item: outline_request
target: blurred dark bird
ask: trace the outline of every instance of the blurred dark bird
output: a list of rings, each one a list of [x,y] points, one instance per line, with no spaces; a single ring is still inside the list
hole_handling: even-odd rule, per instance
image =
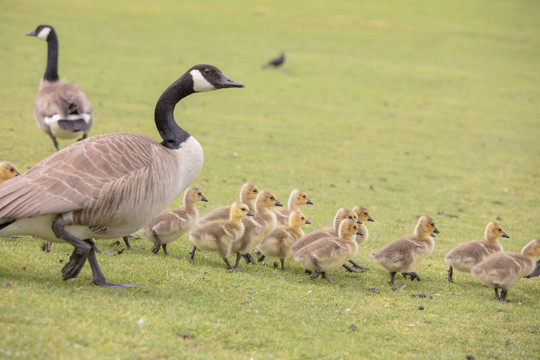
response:
[[[277,57],[271,60],[266,64],[262,67],[264,68],[271,67],[277,67],[281,66],[284,62],[285,59],[284,54],[285,56],[284,52],[282,52],[279,57]]]

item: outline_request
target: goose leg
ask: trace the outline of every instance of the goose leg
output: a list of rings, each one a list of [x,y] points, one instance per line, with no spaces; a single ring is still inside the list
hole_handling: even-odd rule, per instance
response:
[[[316,268],[316,270],[311,273],[310,278],[312,280],[316,279],[322,272],[322,270],[318,263],[317,259],[314,257],[312,257],[312,260]]]
[[[410,276],[411,281],[417,280],[420,281],[420,279],[419,275],[415,272],[406,272],[404,273],[402,272],[403,277],[407,278],[407,276]]]
[[[329,283],[331,283],[331,280],[327,277],[325,272],[321,272],[321,275],[323,279],[324,279]]]
[[[79,274],[92,248],[89,244],[67,232],[64,227],[59,221],[60,216],[53,221],[51,228],[56,237],[64,240],[75,247],[67,264],[62,269],[63,280],[74,278]]]
[[[169,255],[166,249],[167,244],[162,244],[163,251],[165,255],[165,256],[169,256]]]
[[[190,254],[189,261],[192,265],[194,261],[195,251],[197,250],[196,246],[193,246],[193,248],[191,252],[190,251],[189,256]]]
[[[237,253],[236,261],[234,267],[233,265],[233,269],[237,269],[239,265],[240,260],[242,257],[243,256],[239,253]]]
[[[132,248],[129,242],[129,238],[128,236],[124,236],[123,239],[123,240],[125,243],[126,246],[130,251]]]
[[[222,258],[226,264],[228,268],[228,269],[232,270],[233,268],[229,262],[227,258]]]
[[[155,244],[152,248],[151,251],[155,254],[157,254],[158,253],[160,248],[162,244],[162,242],[160,238],[158,237],[157,233],[153,230],[152,229],[152,233],[155,240]]]
[[[112,288],[123,288],[138,287],[134,284],[129,284],[111,283],[106,280],[99,266],[95,253],[96,248],[95,243],[90,239],[84,241],[91,246],[90,250],[88,254],[88,260],[92,270],[93,276],[92,281],[91,279],[90,284],[96,285],[101,287]]]
[[[47,252],[51,252],[51,247],[52,243],[48,241],[44,241],[41,246],[41,248],[42,250]]]
[[[389,283],[391,285],[393,286],[391,287],[395,287],[394,280],[394,279],[396,272],[390,272],[390,276],[391,276]]]
[[[283,270],[285,270],[284,265],[284,259],[280,259],[281,266],[281,270],[285,271]]]
[[[495,299],[497,300],[501,300],[500,295],[499,297],[499,292],[497,287],[494,288],[495,294]]]
[[[305,273],[307,274],[311,274],[313,273],[309,270],[305,269]]]
[[[258,262],[262,262],[265,258],[265,256],[261,254],[261,255],[257,261]]]
[[[354,268],[364,270],[369,270],[369,268],[362,266],[353,261],[354,260],[349,260],[349,261],[353,266]]]
[[[351,268],[351,267],[345,264],[341,265],[345,268],[347,272],[349,272],[362,273],[363,271],[363,270]]]
[[[454,282],[453,279],[453,269],[451,265],[450,266],[448,270],[447,269],[448,273],[448,281],[452,283]]]
[[[250,253],[247,253],[243,255],[246,261],[246,264],[253,263],[251,264],[256,264],[256,261],[255,260]]]
[[[508,289],[505,287],[501,287],[501,291],[500,298],[501,301],[506,301]]]

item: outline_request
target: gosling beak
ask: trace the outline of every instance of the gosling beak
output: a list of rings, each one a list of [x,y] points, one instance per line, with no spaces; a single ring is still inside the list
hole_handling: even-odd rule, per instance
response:
[[[313,203],[308,197],[307,204],[312,205],[313,205]]]
[[[367,220],[373,222],[374,222],[374,221],[373,217],[372,219],[370,215]]]
[[[250,211],[248,211],[246,215],[249,216],[255,216],[253,215],[255,214]]]
[[[22,174],[18,171],[16,171],[16,175],[14,176],[18,176]]]
[[[216,83],[216,88],[220,89],[223,88],[230,88],[234,87],[241,88],[245,87],[244,84],[240,83],[241,82],[236,82],[232,80],[223,74],[222,73],[220,82],[217,85]]]
[[[24,35],[29,36],[37,36],[36,30],[34,30],[32,31],[28,32]]]
[[[356,234],[362,236],[363,234],[363,232],[359,229],[358,229]]]
[[[363,223],[359,218],[357,221],[357,224],[363,224]]]
[[[435,227],[433,232],[437,234],[438,234],[441,232]]]
[[[311,224],[311,222],[310,221],[306,219],[305,225],[306,224]]]
[[[206,198],[203,196],[202,195],[201,201],[206,202],[208,202],[207,198]]]
[[[511,238],[504,232],[503,231],[502,237],[507,238]]]
[[[277,200],[276,199],[275,206],[284,206]]]

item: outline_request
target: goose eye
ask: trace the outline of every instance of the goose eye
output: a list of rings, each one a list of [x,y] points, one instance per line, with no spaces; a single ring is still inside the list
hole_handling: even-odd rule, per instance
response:
[[[246,211],[246,209],[245,208],[241,208],[242,211]]]
[[[12,168],[8,169],[12,172],[14,172],[14,169]]]
[[[200,192],[197,194],[200,196],[203,194]]]
[[[434,226],[433,222],[432,224],[431,222],[431,226]]]
[[[306,198],[306,195],[301,196],[304,198]]]
[[[210,74],[212,71],[213,70],[209,68],[205,68],[204,71],[206,74]]]
[[[274,197],[270,197],[270,200],[274,200]]]
[[[498,231],[501,232],[502,231],[499,227]]]
[[[351,216],[347,217],[352,220],[354,218]]]
[[[368,213],[366,212],[364,212],[364,215],[368,215]]]
[[[253,192],[256,193],[257,193],[257,189],[254,189]]]
[[[306,218],[302,217],[301,216],[301,220],[304,220]]]

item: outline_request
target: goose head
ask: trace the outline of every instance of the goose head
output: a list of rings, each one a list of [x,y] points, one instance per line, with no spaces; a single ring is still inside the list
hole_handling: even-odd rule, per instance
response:
[[[185,199],[184,202],[193,203],[200,201],[207,202],[208,202],[207,198],[203,195],[200,189],[196,187],[189,187],[186,191],[185,195]]]
[[[282,205],[277,199],[273,192],[272,192],[268,190],[262,190],[258,195],[256,200],[257,208],[265,208],[273,206],[282,206]]]
[[[303,191],[299,189],[295,189],[297,190],[294,190],[294,197],[296,204],[301,205],[307,204],[312,205],[313,205],[313,203],[309,198],[306,192]]]
[[[509,238],[509,237],[505,232],[503,228],[498,223],[494,222],[491,222],[487,224],[485,231],[485,239],[488,240],[495,239],[501,237]]]
[[[294,211],[293,210],[289,216],[289,226],[292,228],[299,228],[305,224],[311,224],[311,223],[305,216],[305,215],[300,212]]]
[[[2,161],[4,162],[0,162],[0,183],[10,179],[21,174],[18,171],[16,166],[12,163],[8,161]]]
[[[235,82],[226,76],[215,66],[204,64],[200,64],[192,67],[188,72],[190,74],[192,83],[192,88],[194,92],[203,92],[226,88],[231,88],[235,87],[240,88],[244,87],[243,83]]]
[[[49,25],[40,25],[34,30],[26,33],[27,36],[34,36],[41,39],[45,41],[48,41],[48,36],[49,38],[50,33],[54,31],[53,27]]]
[[[440,232],[436,227],[433,219],[427,216],[422,216],[418,221],[416,226],[415,229],[415,235],[424,238],[431,236],[431,237],[435,237],[435,234],[439,234]]]
[[[230,217],[233,219],[239,219],[245,216],[253,216],[255,215],[251,212],[246,204],[239,202],[234,202],[231,206],[230,213]]]
[[[338,233],[340,238],[348,238],[354,235],[362,235],[362,233],[358,227],[358,225],[356,221],[349,219],[348,219],[341,222]]]
[[[335,230],[338,231],[340,225],[342,221],[347,220],[352,220],[359,224],[363,223],[359,220],[357,215],[352,211],[348,209],[344,208],[340,208],[336,213],[333,224]]]
[[[257,195],[258,195],[259,191],[258,187],[253,184],[249,183],[245,183],[247,184],[244,184],[241,190],[241,197],[245,199],[250,200],[256,199]]]
[[[370,216],[369,212],[366,207],[360,206],[355,206],[352,211],[355,213],[362,222],[369,221],[374,222],[374,219]]]

